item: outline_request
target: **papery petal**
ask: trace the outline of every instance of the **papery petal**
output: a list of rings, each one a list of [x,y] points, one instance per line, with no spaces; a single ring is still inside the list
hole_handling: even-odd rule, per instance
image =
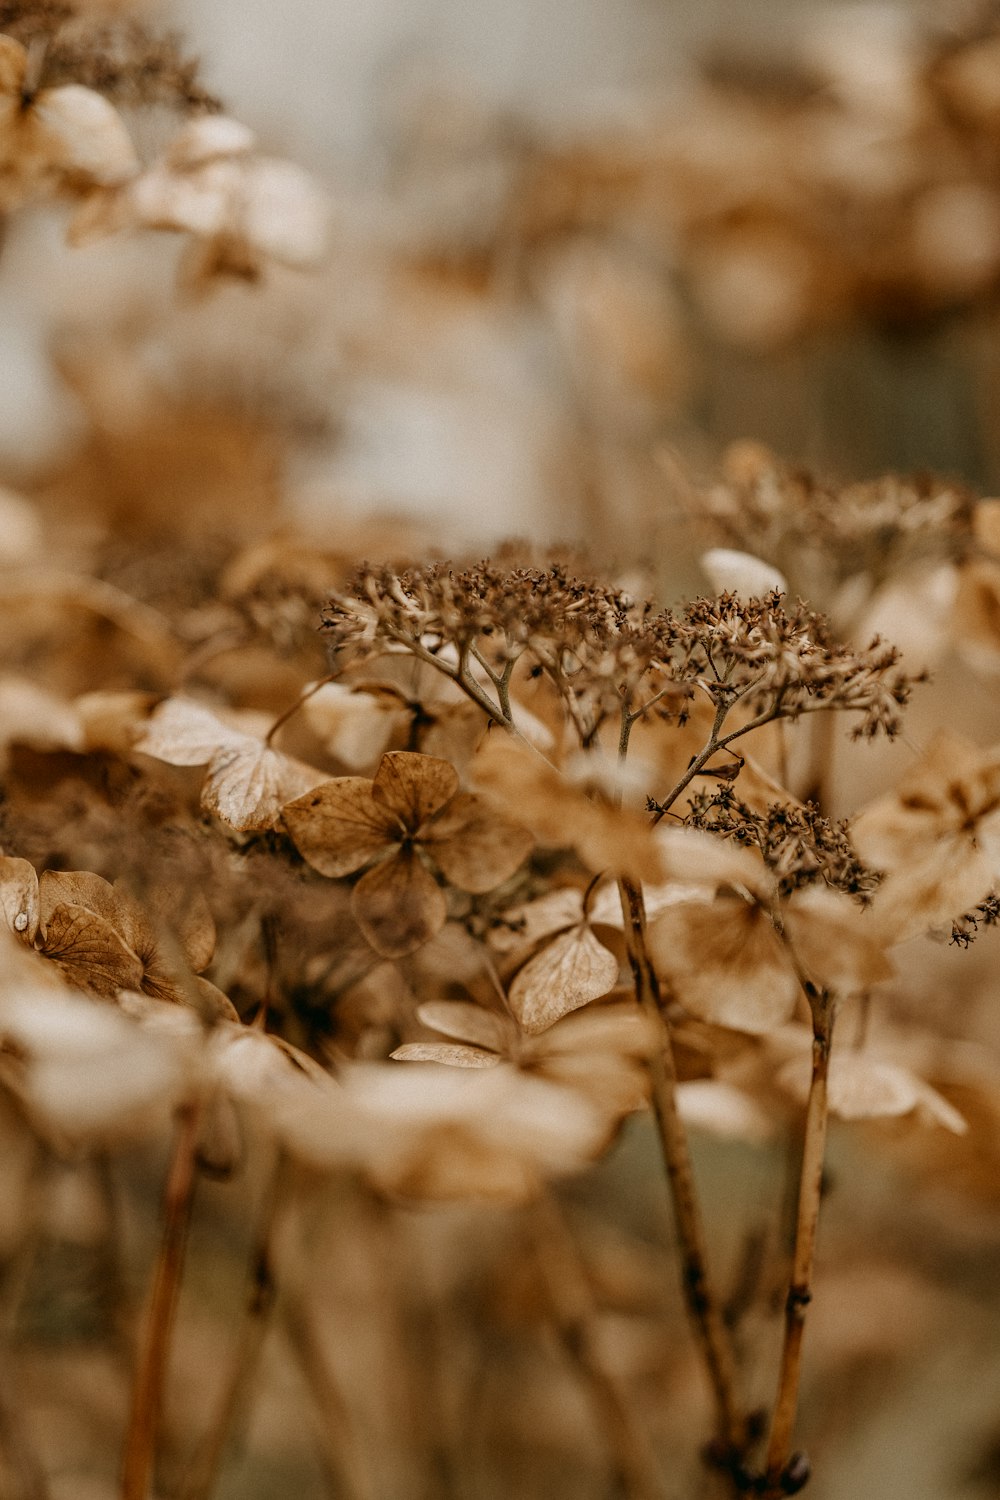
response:
[[[409,1043],[396,1048],[389,1056],[394,1060],[437,1063],[449,1066],[475,1069],[492,1068],[503,1062],[499,1055],[471,1046],[437,1043]]]
[[[765,912],[755,904],[734,897],[712,901],[691,902],[667,908],[649,927],[649,948],[658,972],[666,979],[678,1001],[693,1015],[710,1023],[752,1033],[766,1033],[791,1018],[799,996],[799,985],[790,962]]]
[[[375,763],[382,755],[393,735],[410,717],[405,710],[387,706],[382,699],[364,691],[352,691],[341,683],[330,682],[310,693],[303,703],[303,715],[327,751],[352,770],[360,770]]]
[[[459,1001],[430,1001],[417,1006],[417,1017],[423,1025],[449,1038],[500,1053],[506,1052],[512,1029],[505,1018],[472,1003]]]
[[[362,876],[352,893],[351,906],[361,931],[373,948],[384,957],[397,958],[413,952],[440,931],[446,921],[447,907],[443,892],[415,853],[411,851],[393,854]]]
[[[194,766],[207,764],[221,747],[244,743],[250,737],[226,724],[208,708],[192,700],[177,697],[164,700],[151,714],[136,739],[134,749],[171,764]]]
[[[255,140],[253,131],[241,122],[226,115],[203,115],[186,123],[171,139],[163,158],[164,162],[173,172],[184,172],[195,169],[216,158],[245,155],[254,148]]]
[[[39,926],[40,912],[39,881],[34,868],[27,860],[3,855],[0,859],[0,914],[8,927],[23,943],[32,944]]]
[[[201,796],[201,804],[236,831],[264,831],[278,826],[284,805],[310,791],[324,780],[324,773],[271,748],[260,741],[247,736],[239,743],[232,743],[219,749],[210,761]]]
[[[378,805],[397,818],[404,829],[412,834],[420,831],[425,823],[448,804],[458,791],[459,779],[454,767],[445,760],[413,752],[392,751],[384,753],[372,785],[372,795]]]
[[[351,874],[384,853],[398,839],[399,829],[395,821],[373,798],[371,781],[367,778],[345,777],[324,781],[309,793],[286,804],[282,810],[282,818],[296,847],[310,865],[324,875],[335,878]]]
[[[829,889],[809,888],[793,895],[782,910],[785,931],[798,960],[817,987],[845,995],[861,992],[891,977],[894,970],[885,953],[885,934],[871,912],[865,912],[847,897]]]
[[[510,878],[531,852],[534,840],[528,830],[516,822],[499,816],[480,798],[472,794],[460,793],[454,796],[444,811],[421,831],[421,841],[449,881],[464,892],[479,893],[490,891]]]
[[[598,941],[589,925],[582,924],[558,935],[519,970],[510,987],[509,996],[511,1008],[525,1030],[531,1034],[543,1031],[569,1012],[609,993],[619,977],[618,959]]]
[[[43,930],[41,951],[61,969],[73,983],[106,997],[112,997],[120,990],[138,990],[142,985],[143,967],[140,959],[125,943],[109,922],[86,907],[67,903],[56,906],[48,917]]]
[[[265,256],[291,266],[318,265],[327,250],[330,226],[329,204],[325,195],[310,174],[293,162],[271,158],[259,158],[247,164],[243,185],[243,205],[240,229],[246,240]]]
[[[139,163],[129,135],[117,110],[100,94],[83,86],[72,84],[40,91],[31,109],[34,120],[50,144],[51,164],[69,177],[78,177],[100,186],[112,186],[129,180],[138,170]]]

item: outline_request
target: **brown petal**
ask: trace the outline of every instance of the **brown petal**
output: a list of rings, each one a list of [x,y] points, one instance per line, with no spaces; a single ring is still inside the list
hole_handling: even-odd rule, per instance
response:
[[[894,971],[884,951],[884,935],[874,921],[875,913],[864,913],[847,897],[830,890],[814,889],[795,894],[786,905],[784,913],[785,931],[800,962],[818,987],[835,991],[842,995],[857,993],[891,977]]]
[[[394,822],[373,799],[371,779],[356,777],[345,777],[325,781],[309,793],[286,804],[282,811],[283,821],[298,851],[310,865],[324,875],[335,878],[351,874],[382,854],[395,842],[399,831]]]
[[[454,767],[447,761],[414,752],[390,751],[383,755],[372,786],[372,795],[378,804],[396,817],[407,831],[415,833],[450,801],[458,791],[459,779]]]
[[[489,1068],[497,1066],[502,1060],[496,1053],[488,1052],[476,1047],[461,1045],[437,1043],[408,1043],[397,1048],[389,1055],[395,1060],[436,1063],[463,1068]]]
[[[500,1053],[506,1050],[510,1025],[504,1018],[475,1004],[458,1001],[429,1001],[417,1007],[417,1017],[423,1025],[447,1037]]]
[[[5,856],[0,858],[0,913],[7,926],[23,941],[29,944],[33,942],[38,929],[40,908],[38,877],[32,865],[26,860]]]
[[[655,965],[672,988],[678,1001],[694,1016],[710,1023],[756,1034],[770,1031],[792,1017],[800,990],[789,959],[764,910],[735,896],[711,901],[691,901],[667,908],[649,927],[649,946]]]
[[[395,958],[410,954],[440,931],[446,920],[447,910],[444,894],[417,855],[411,852],[400,852],[389,857],[364,875],[352,891],[352,910],[364,936],[374,949],[384,957]]]
[[[170,698],[162,702],[152,713],[135,742],[135,749],[173,765],[206,765],[223,746],[242,743],[248,736],[228,726],[215,714],[200,703],[185,698]]]
[[[487,892],[509,879],[530,853],[534,841],[529,831],[519,824],[496,814],[480,798],[468,793],[461,793],[454,797],[447,808],[421,835],[421,839],[448,880],[459,889],[473,893]]]
[[[277,825],[286,803],[308,792],[323,780],[323,773],[266,746],[263,742],[247,736],[240,743],[226,746],[217,751],[209,765],[201,796],[202,805],[235,830],[243,832],[269,830]]]
[[[38,879],[39,901],[39,922],[44,937],[50,916],[58,906],[68,903],[86,908],[106,921],[118,931],[118,935],[128,942],[124,918],[127,905],[112,885],[100,875],[89,871],[65,871],[45,870]]]
[[[67,903],[56,906],[48,917],[42,947],[44,955],[57,964],[71,982],[105,997],[113,997],[120,990],[139,990],[143,977],[143,964],[107,921],[85,907]]]
[[[509,992],[511,1007],[527,1033],[542,1032],[569,1012],[608,993],[618,979],[619,965],[614,955],[598,941],[588,925],[582,924],[560,934],[528,962],[516,975]]]

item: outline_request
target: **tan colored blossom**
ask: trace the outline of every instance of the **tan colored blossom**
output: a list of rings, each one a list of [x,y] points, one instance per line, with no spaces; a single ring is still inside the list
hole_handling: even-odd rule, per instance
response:
[[[171,698],[158,705],[135,740],[135,749],[173,765],[207,766],[201,796],[202,806],[238,832],[262,831],[278,825],[283,805],[323,781],[323,773],[271,747],[264,738],[229,725],[202,704],[183,698]]]
[[[1000,877],[1000,750],[983,751],[950,731],[940,730],[932,738],[923,754],[904,776],[895,790],[863,809],[851,825],[851,838],[862,859],[886,874],[874,898],[874,912],[893,939],[897,941],[953,919],[985,897]]]
[[[145,228],[185,232],[191,236],[193,248],[187,264],[187,277],[197,283],[225,273],[254,280],[269,261],[300,268],[319,264],[326,250],[329,212],[326,198],[310,175],[294,163],[257,154],[253,133],[240,123],[219,114],[197,118],[184,125],[160,159],[116,195],[110,195],[77,218],[73,232],[77,243],[120,228]]]
[[[12,36],[0,35],[0,206],[9,211],[34,195],[56,192],[86,193],[93,190],[114,188],[130,180],[139,168],[130,138],[116,109],[95,90],[72,84],[32,92],[28,79],[28,53]]]
[[[460,791],[457,771],[446,761],[418,753],[386,752],[373,779],[350,777],[329,780],[284,807],[284,822],[299,852],[319,872],[334,879],[365,870],[352,892],[352,909],[365,937],[381,955],[395,958],[414,951],[441,930],[447,917],[445,895],[427,864],[431,862],[456,888],[473,893],[488,892],[510,877],[526,857],[534,841],[523,826],[491,810],[480,797]]]
[[[676,998],[691,1014],[704,1021],[753,1033],[768,1033],[788,1021],[799,1004],[804,979],[820,990],[845,995],[863,991],[893,973],[883,951],[880,932],[847,896],[823,887],[808,887],[780,900],[778,879],[755,854],[693,831],[669,830],[662,835],[667,855],[688,891],[687,898],[665,906],[649,925],[649,943],[654,962]]]

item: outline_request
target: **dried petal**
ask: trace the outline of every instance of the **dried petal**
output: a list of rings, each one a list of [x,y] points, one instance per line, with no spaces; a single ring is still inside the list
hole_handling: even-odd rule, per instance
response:
[[[694,901],[668,907],[649,927],[649,948],[658,972],[666,979],[678,1001],[693,1015],[710,1023],[753,1033],[765,1033],[786,1022],[793,1014],[799,995],[799,985],[788,958],[766,912],[755,903],[733,896],[710,901]]]
[[[117,111],[103,96],[88,88],[73,84],[41,91],[30,110],[39,131],[47,145],[52,164],[72,182],[80,178],[86,185],[113,186],[129,180],[138,170],[139,163],[131,140]]]
[[[504,1052],[510,1039],[510,1027],[504,1018],[477,1005],[459,1001],[429,1001],[417,1007],[417,1017],[423,1025],[449,1038],[500,1053]]]
[[[438,1063],[443,1065],[467,1068],[489,1068],[501,1064],[502,1058],[495,1053],[485,1051],[476,1047],[441,1043],[408,1043],[397,1048],[389,1055],[395,1060]]]
[[[411,752],[387,752],[382,758],[372,786],[372,795],[379,806],[398,819],[403,829],[414,834],[421,830],[426,822],[445,807],[458,791],[459,783],[457,772],[449,762],[434,757]]]
[[[474,893],[490,891],[511,877],[530,853],[533,843],[532,835],[522,826],[497,814],[480,798],[468,793],[458,793],[447,807],[421,834],[421,840],[449,881],[461,890]]]
[[[141,961],[106,920],[86,907],[67,903],[56,906],[49,916],[42,933],[42,950],[46,957],[55,962],[71,981],[102,996],[114,997],[120,989],[137,990],[142,985],[143,969]]]
[[[2,855],[0,859],[0,912],[8,928],[25,943],[33,944],[39,925],[40,913],[39,883],[34,867],[26,860]]]
[[[223,746],[213,757],[209,765],[201,796],[202,805],[237,831],[263,831],[277,826],[287,803],[307,793],[324,780],[324,774],[248,736],[241,736],[240,742]]]
[[[444,894],[413,850],[393,854],[362,876],[352,893],[352,910],[362,932],[373,948],[384,957],[397,958],[413,952],[440,931],[446,921],[447,909]]]
[[[308,794],[287,803],[282,810],[283,820],[296,847],[310,865],[324,875],[335,878],[351,874],[382,854],[396,842],[400,831],[394,820],[373,798],[371,781],[365,778],[345,777],[324,781]]]
[[[521,968],[510,987],[509,998],[512,1009],[526,1031],[533,1034],[544,1031],[569,1012],[609,993],[618,979],[619,967],[617,958],[598,941],[589,925],[581,924],[560,934]]]

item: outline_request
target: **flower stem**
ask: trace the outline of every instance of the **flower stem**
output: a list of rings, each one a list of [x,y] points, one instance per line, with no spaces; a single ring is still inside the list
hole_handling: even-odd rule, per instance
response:
[[[766,1459],[766,1495],[776,1497],[794,1493],[808,1478],[808,1468],[802,1455],[792,1454],[791,1447],[799,1397],[803,1341],[807,1309],[811,1300],[815,1253],[822,1188],[828,1116],[828,1078],[835,1008],[828,996],[810,996],[813,1014],[812,1076],[807,1109],[796,1218],[791,1278],[785,1305],[785,1319],[779,1378]]]
[[[595,1336],[596,1308],[593,1293],[577,1244],[554,1197],[545,1194],[530,1211],[535,1256],[559,1339],[589,1388],[613,1455],[618,1481],[627,1500],[662,1500],[663,1484],[651,1446],[634,1417],[630,1398],[617,1374],[602,1359]]]
[[[288,1165],[280,1151],[273,1174],[265,1189],[265,1198],[248,1266],[243,1316],[227,1381],[211,1426],[196,1452],[183,1487],[181,1500],[207,1500],[213,1489],[226,1444],[234,1425],[247,1406],[250,1391],[255,1377],[277,1290],[275,1274],[275,1243],[279,1219],[285,1200],[282,1189],[288,1178]]]
[[[179,1110],[177,1133],[164,1194],[164,1226],[151,1295],[147,1321],[133,1391],[132,1404],[123,1457],[121,1500],[147,1500],[153,1469],[165,1378],[197,1173],[196,1158],[201,1111],[199,1102],[189,1102]]]
[[[641,1010],[655,1025],[661,1042],[649,1060],[653,1108],[670,1189],[680,1247],[683,1295],[712,1390],[716,1416],[716,1463],[733,1473],[743,1457],[748,1439],[747,1422],[737,1397],[735,1360],[730,1337],[723,1318],[720,1300],[709,1276],[705,1236],[686,1131],[680,1115],[677,1093],[677,1074],[670,1028],[662,1008],[658,979],[646,950],[644,905],[640,888],[625,879],[619,881],[629,961]]]

